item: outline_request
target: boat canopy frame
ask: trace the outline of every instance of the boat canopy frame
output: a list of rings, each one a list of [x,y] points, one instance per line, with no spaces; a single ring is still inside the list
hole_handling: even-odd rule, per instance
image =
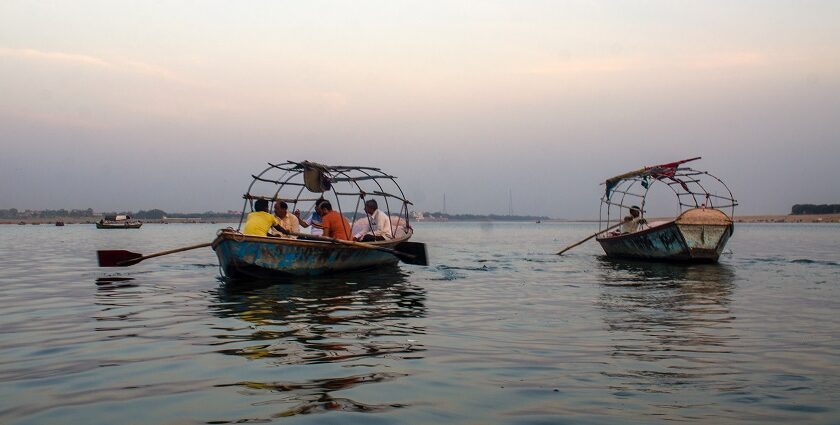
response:
[[[728,186],[719,178],[706,171],[697,170],[681,164],[701,159],[701,156],[669,163],[645,167],[607,179],[603,184],[607,187],[601,199],[601,205],[599,213],[599,230],[603,231],[620,222],[633,205],[640,208],[640,217],[644,218],[647,196],[651,188],[657,183],[664,184],[674,193],[681,213],[687,209],[698,208],[708,208],[720,210],[728,210],[730,219],[734,216],[735,207],[738,203]]]
[[[349,218],[342,207],[341,200],[356,200],[350,225],[354,225],[360,212],[368,217],[360,207],[364,205],[362,201],[379,198],[385,202],[377,202],[378,208],[391,217],[395,216],[404,221],[405,230],[410,232],[409,215],[409,206],[414,204],[406,199],[402,189],[396,181],[396,177],[384,172],[380,168],[359,166],[325,165],[308,161],[288,161],[281,163],[268,163],[268,167],[257,174],[251,176],[253,179],[243,197],[244,203],[237,230],[240,232],[247,212],[254,211],[254,201],[260,199],[275,202],[283,201],[289,204],[289,213],[301,209],[303,214],[311,212],[316,202],[322,198],[332,203],[334,210]],[[396,237],[397,228],[403,224],[391,222],[391,237]],[[312,203],[304,213],[299,205]]]

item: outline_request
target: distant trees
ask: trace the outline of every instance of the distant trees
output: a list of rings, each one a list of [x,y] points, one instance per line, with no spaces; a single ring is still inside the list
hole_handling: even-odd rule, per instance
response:
[[[39,211],[37,215],[44,218],[61,217],[93,217],[93,209],[89,208],[84,210],[76,209],[69,210],[64,209],[52,210],[47,210]]]
[[[33,211],[27,210],[22,212],[14,208],[9,209],[0,209],[0,218],[8,219],[25,218],[29,218],[33,217],[40,218],[71,217],[92,217],[94,213],[93,209],[89,208],[83,210],[79,209],[65,210],[67,209]]]
[[[0,209],[0,218],[11,219],[19,218],[18,217],[18,211],[15,207],[10,209]]]
[[[812,204],[797,204],[792,206],[791,213],[792,215],[815,214],[833,214],[840,213],[840,204],[822,204],[818,205]]]
[[[467,214],[449,214],[438,212],[426,212],[422,215],[435,219],[445,219],[455,221],[524,221],[545,220],[549,220],[550,218],[546,216],[513,215],[503,215],[491,214],[487,215]]]
[[[158,209],[152,209],[147,211],[145,210],[141,210],[134,214],[133,217],[139,219],[161,219],[167,216],[167,214],[165,211]]]
[[[0,209],[0,219],[23,219],[40,218],[44,219],[53,218],[85,218],[94,216],[94,210],[91,208],[83,209],[29,210],[21,211],[15,208],[8,209]],[[228,212],[218,212],[208,211],[201,213],[168,213],[159,209],[153,209],[149,210],[141,210],[135,213],[129,211],[115,212],[102,212],[98,215],[106,216],[125,215],[130,216],[133,218],[151,220],[160,220],[165,217],[174,218],[200,218],[205,219],[238,217],[239,213],[232,214]]]
[[[239,217],[239,213],[232,214],[225,212],[221,212],[208,211],[201,213],[196,212],[190,213],[170,213],[166,214],[166,218],[198,218],[205,219],[224,218]]]

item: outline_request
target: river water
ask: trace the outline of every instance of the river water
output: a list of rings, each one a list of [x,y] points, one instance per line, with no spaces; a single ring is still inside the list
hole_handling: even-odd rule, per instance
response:
[[[97,269],[95,250],[120,249],[148,253],[212,240],[218,225],[145,225],[140,230],[96,230],[93,225],[0,227],[0,424],[206,424],[236,423],[401,424],[452,423],[476,424],[825,423],[840,423],[840,226],[827,224],[739,224],[719,264],[689,266],[606,260],[594,240],[559,257],[551,254],[597,230],[592,223],[417,223],[415,240],[429,245],[430,267],[404,265],[379,271],[236,287],[221,281],[214,252],[209,248],[147,260],[130,268]]]

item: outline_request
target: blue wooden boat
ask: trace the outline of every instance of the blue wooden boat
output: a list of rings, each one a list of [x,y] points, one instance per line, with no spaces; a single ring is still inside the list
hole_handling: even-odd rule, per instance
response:
[[[284,239],[272,237],[246,236],[232,229],[221,230],[212,245],[217,255],[222,272],[227,278],[236,280],[265,279],[289,276],[313,276],[358,270],[396,264],[400,259],[391,253],[363,247],[332,243],[324,241],[296,239]],[[410,235],[402,238],[385,242],[371,242],[370,245],[393,249],[402,242],[407,241]]]
[[[601,201],[601,226],[603,230],[596,238],[608,257],[658,261],[693,262],[717,262],[734,230],[733,215],[737,203],[723,181],[705,171],[698,171],[681,165],[699,159],[698,157],[671,163],[646,167],[611,178],[605,182],[606,192]],[[648,223],[644,216],[650,189],[657,186],[666,186],[675,195],[681,213],[674,219]],[[629,231],[606,231],[631,221],[639,222],[639,226]],[[722,209],[730,209],[730,214],[725,213]]]
[[[286,276],[312,276],[392,265],[401,260],[413,264],[426,264],[425,245],[408,241],[414,232],[409,223],[409,203],[394,178],[377,168],[350,166],[331,166],[305,161],[287,163],[271,164],[259,174],[253,175],[253,181],[243,197],[245,201],[238,229],[221,229],[212,244],[224,276],[231,280],[272,278]],[[315,233],[309,234],[293,231],[278,235],[246,235],[241,232],[247,212],[253,211],[256,199],[287,204],[288,211],[300,217],[310,230],[318,226],[305,219],[308,212],[299,210],[308,208],[311,212],[315,204],[327,199],[335,210],[349,219],[353,235],[361,237],[370,232],[371,241],[363,243],[326,238]],[[376,201],[379,210],[386,214],[391,228],[378,228],[360,207],[372,200]],[[356,205],[351,214],[342,211],[342,205]]]

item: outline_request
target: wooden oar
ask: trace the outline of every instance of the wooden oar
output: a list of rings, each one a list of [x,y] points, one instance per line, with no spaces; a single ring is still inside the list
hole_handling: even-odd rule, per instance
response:
[[[324,236],[303,234],[289,231],[281,228],[274,227],[284,234],[296,236],[303,239],[308,239],[319,240],[333,243],[359,247],[387,252],[395,256],[402,261],[409,264],[428,266],[428,262],[425,244],[414,242],[401,242],[396,246],[399,250],[383,247],[366,243],[346,240],[342,240]]]
[[[213,242],[210,242],[159,252],[143,256],[145,255],[124,250],[101,250],[97,251],[98,261],[100,267],[122,267],[134,265],[146,259],[201,248],[211,246]]]
[[[565,252],[589,240],[594,237],[620,226],[625,223],[621,222],[598,232],[597,232],[578,242],[573,244],[558,252],[557,255],[561,255]]]

